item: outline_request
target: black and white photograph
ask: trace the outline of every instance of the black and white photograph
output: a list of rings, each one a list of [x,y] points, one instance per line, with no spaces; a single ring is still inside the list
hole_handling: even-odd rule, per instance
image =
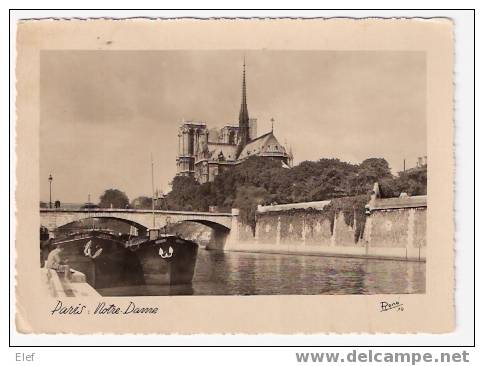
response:
[[[444,333],[455,328],[454,291],[453,51],[453,23],[447,19],[233,19],[27,20],[17,23],[17,114],[16,259],[17,328],[25,333],[204,334],[285,334],[329,332]]]
[[[341,294],[425,293],[427,185],[426,128],[426,60],[424,52],[364,51],[240,51],[42,51],[40,61],[40,234],[41,266],[47,292],[69,296],[98,295],[103,296]]]

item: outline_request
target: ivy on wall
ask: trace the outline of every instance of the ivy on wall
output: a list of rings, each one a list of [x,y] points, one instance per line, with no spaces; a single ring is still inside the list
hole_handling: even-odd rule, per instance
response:
[[[354,240],[356,244],[363,236],[366,220],[365,207],[370,199],[370,195],[358,195],[358,196],[338,198],[334,199],[321,210],[310,208],[295,208],[283,211],[270,211],[262,213],[257,213],[257,219],[264,217],[268,217],[272,216],[276,217],[281,216],[287,217],[302,216],[309,221],[314,221],[313,217],[320,217],[322,221],[327,220],[330,222],[331,234],[333,234],[335,218],[337,214],[342,213],[345,221],[346,225],[351,226],[355,231]]]

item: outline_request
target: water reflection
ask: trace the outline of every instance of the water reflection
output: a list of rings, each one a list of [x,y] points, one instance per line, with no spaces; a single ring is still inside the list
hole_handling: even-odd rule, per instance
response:
[[[257,253],[223,252],[200,250],[193,283],[187,286],[144,286],[99,290],[103,296],[206,295],[260,295],[283,294],[378,294],[425,293],[425,263],[368,259],[338,258],[315,256],[301,256]]]

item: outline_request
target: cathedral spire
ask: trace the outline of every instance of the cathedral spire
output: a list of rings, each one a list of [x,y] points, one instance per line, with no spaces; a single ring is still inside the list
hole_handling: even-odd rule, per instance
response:
[[[247,105],[247,101],[246,80],[246,67],[245,56],[244,59],[243,69],[242,88],[242,95],[241,106],[239,116],[239,127],[242,127],[246,122],[248,128],[248,122],[249,118]]]
[[[244,57],[243,69],[242,88],[242,95],[241,106],[239,114],[239,150],[241,151],[246,144],[250,141],[249,126],[249,117],[247,105],[246,77],[246,66],[245,55]]]

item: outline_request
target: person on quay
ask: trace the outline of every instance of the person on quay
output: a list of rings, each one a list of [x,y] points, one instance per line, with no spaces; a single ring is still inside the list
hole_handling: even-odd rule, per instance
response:
[[[66,278],[69,276],[70,270],[69,266],[65,264],[68,260],[63,260],[61,255],[64,249],[58,246],[50,252],[45,263],[45,268],[50,269],[57,271],[59,273],[63,273]]]

